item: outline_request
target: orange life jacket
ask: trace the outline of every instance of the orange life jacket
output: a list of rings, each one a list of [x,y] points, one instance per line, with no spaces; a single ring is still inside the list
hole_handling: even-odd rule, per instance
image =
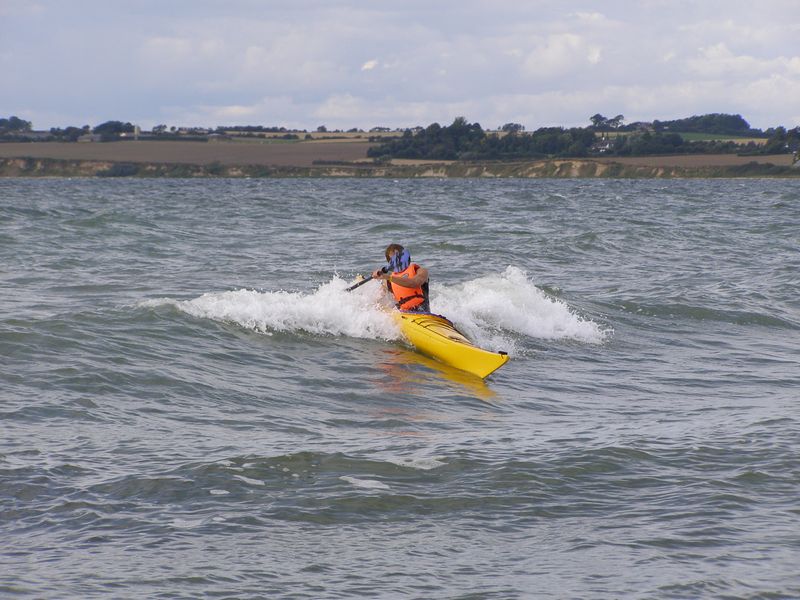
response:
[[[404,287],[396,283],[394,285],[389,281],[387,281],[387,286],[389,290],[393,295],[395,299],[397,308],[401,310],[411,310],[418,307],[427,301],[428,292],[428,287],[427,282],[421,286],[416,288]],[[408,277],[413,277],[419,269],[419,264],[411,263],[408,268],[400,272],[393,273],[392,277],[397,278]]]

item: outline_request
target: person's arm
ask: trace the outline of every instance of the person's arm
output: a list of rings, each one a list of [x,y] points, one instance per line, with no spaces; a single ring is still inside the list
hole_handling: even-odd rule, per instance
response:
[[[422,286],[428,279],[428,270],[425,268],[420,266],[418,269],[416,274],[412,277],[393,277],[393,273],[386,274],[381,278],[389,280],[394,285],[410,288],[417,288]]]

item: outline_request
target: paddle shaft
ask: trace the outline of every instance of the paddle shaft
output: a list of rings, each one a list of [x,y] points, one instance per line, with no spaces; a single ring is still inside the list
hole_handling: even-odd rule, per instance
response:
[[[345,289],[345,291],[349,292],[372,280],[374,276],[370,275],[353,285]],[[382,267],[381,270],[384,273],[388,272],[388,269],[386,267]]]
[[[373,279],[372,274],[353,285],[347,288],[346,289],[345,291],[349,292],[363,285]]]

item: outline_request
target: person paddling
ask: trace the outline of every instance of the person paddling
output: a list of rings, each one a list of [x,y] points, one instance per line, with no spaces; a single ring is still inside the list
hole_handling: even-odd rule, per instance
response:
[[[409,251],[399,244],[390,244],[385,251],[385,255],[388,265],[372,273],[372,278],[385,280],[388,291],[393,295],[397,308],[405,312],[430,312],[429,297],[429,274],[427,269],[411,261],[411,257]]]

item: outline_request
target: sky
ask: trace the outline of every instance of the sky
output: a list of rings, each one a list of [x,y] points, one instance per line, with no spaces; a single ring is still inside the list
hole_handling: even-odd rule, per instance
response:
[[[0,0],[0,117],[16,116],[31,121],[35,129],[98,124],[108,120],[128,121],[147,129],[155,125],[180,126],[260,125],[312,130],[323,125],[330,129],[448,125],[459,115],[488,129],[515,122],[530,130],[546,126],[588,126],[592,115],[624,116],[625,122],[667,120],[714,112],[740,114],[755,128],[800,126],[800,2],[796,0],[546,0]]]

